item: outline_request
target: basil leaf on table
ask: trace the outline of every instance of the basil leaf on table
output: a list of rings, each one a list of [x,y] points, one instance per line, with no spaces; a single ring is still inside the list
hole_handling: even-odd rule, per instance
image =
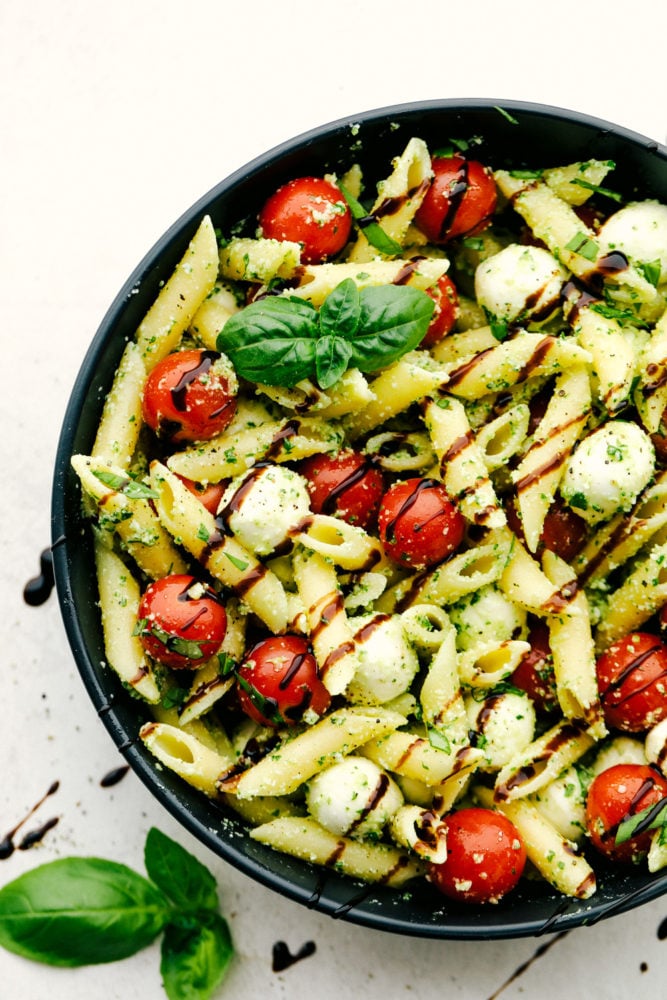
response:
[[[0,945],[23,957],[53,965],[70,967],[116,961],[130,956],[150,944],[165,926],[172,911],[164,896],[153,884],[124,865],[96,858],[64,858],[45,864],[23,874],[0,890]]]
[[[25,873],[0,889],[0,946],[23,957],[51,965],[71,967],[116,961],[131,956],[151,943],[163,931],[161,967],[164,988],[169,1000],[208,1000],[222,980],[234,954],[229,926],[220,912],[215,879],[205,866],[178,844],[153,827],[147,835],[144,854],[149,880],[122,864],[97,858],[70,857],[47,863]]]
[[[152,880],[173,903],[187,911],[201,909],[215,911],[218,906],[217,888],[215,879],[206,867],[180,845],[153,827],[148,833],[145,845],[144,858],[147,873]]]
[[[233,956],[233,946],[226,921],[217,913],[210,912],[205,914],[200,924],[194,928],[182,927],[177,924],[170,925],[166,928],[161,947],[161,971],[164,988],[169,1000],[208,1000],[220,984]]]
[[[239,376],[259,383],[289,387],[306,378],[315,379],[323,390],[332,386],[350,365],[366,373],[380,370],[415,348],[425,336],[436,304],[425,292],[410,286],[398,285],[369,286],[360,290],[352,278],[346,278],[326,297],[319,311],[295,296],[271,296],[253,303],[231,317],[217,337],[217,349],[228,355]]]

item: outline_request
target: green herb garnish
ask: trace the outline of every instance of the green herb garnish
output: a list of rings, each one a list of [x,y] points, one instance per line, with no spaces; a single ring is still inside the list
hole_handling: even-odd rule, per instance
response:
[[[376,216],[368,212],[364,207],[343,185],[338,185],[350,209],[352,217],[370,244],[382,253],[388,256],[398,256],[402,254],[402,246],[386,234],[377,220]]]
[[[638,833],[667,827],[667,798],[664,801],[650,805],[634,815],[624,820],[619,825],[615,837],[615,844],[619,845],[625,843]]]
[[[348,367],[355,367],[364,372],[374,372],[398,360],[402,355],[418,346],[426,333],[434,308],[434,302],[424,291],[408,286],[377,286],[360,289],[350,277],[337,286],[327,297],[318,311],[310,304],[293,296],[267,297],[251,304],[228,320],[217,339],[217,349],[228,355],[240,376],[254,382],[290,387],[305,378],[315,379],[324,390],[334,384]]]
[[[25,958],[54,966],[73,967],[118,961],[143,950],[162,932],[161,967],[164,989],[169,1000],[209,1000],[222,981],[234,952],[228,925],[220,913],[215,880],[207,868],[182,847],[153,827],[147,835],[144,858],[148,879],[122,864],[93,857],[69,857],[46,863],[20,876],[0,889],[0,946]]]
[[[154,490],[145,484],[124,476],[102,470],[93,470],[93,475],[105,485],[117,492],[121,493],[131,499],[153,499],[158,498],[159,494]]]

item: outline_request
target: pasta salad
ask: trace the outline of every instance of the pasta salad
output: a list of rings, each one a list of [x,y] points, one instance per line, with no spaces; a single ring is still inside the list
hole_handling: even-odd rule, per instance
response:
[[[280,851],[363,881],[398,886],[425,876],[443,895],[469,903],[496,902],[535,872],[567,897],[587,898],[596,892],[595,857],[661,869],[667,862],[667,616],[667,310],[667,206],[652,200],[623,201],[613,188],[614,163],[596,160],[512,172],[477,161],[472,143],[433,150],[416,136],[398,153],[382,178],[367,178],[353,161],[344,174],[293,178],[257,207],[256,230],[249,235],[221,234],[207,216],[122,355],[90,454],[72,456],[92,528],[106,659],[127,689],[150,706],[152,719],[138,734],[155,761],[244,818],[251,837]]]

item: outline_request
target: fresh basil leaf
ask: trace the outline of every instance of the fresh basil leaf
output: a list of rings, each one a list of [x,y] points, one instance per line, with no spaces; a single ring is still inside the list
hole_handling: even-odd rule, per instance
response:
[[[156,828],[150,828],[146,839],[144,853],[144,861],[148,875],[170,900],[179,907],[186,910],[217,910],[219,905],[215,878],[205,866],[184,848]]]
[[[239,376],[258,383],[270,379],[270,384],[289,387],[312,374],[314,367],[315,341],[318,335],[318,314],[311,304],[295,297],[269,296],[248,306],[228,319],[217,338],[217,349],[229,356]]]
[[[319,314],[319,322],[321,335],[328,334],[338,335],[352,339],[358,329],[360,316],[360,295],[358,287],[352,278],[347,278],[334,288],[322,304]]]
[[[101,482],[117,492],[119,492],[131,499],[156,499],[159,495],[157,492],[145,484],[114,473],[102,470],[93,470],[93,475]]]
[[[233,946],[228,926],[223,917],[217,913],[206,913],[197,927],[191,929],[174,924],[167,926],[161,945],[161,972],[165,991],[169,1000],[209,1000],[221,983],[233,957]]]
[[[390,285],[364,288],[360,293],[361,309],[359,328],[351,344],[352,351],[351,364],[364,372],[375,371],[392,363],[409,351],[415,349],[426,334],[435,306],[434,301],[424,292],[411,286]]]
[[[353,218],[370,244],[382,253],[388,256],[400,256],[403,251],[402,246],[386,234],[374,215],[368,213],[363,206],[340,182],[339,187],[349,207]]]
[[[349,343],[341,337],[332,334],[328,334],[319,338],[316,345],[315,355],[316,373],[317,381],[320,387],[325,390],[334,384],[346,370],[352,354],[352,348]]]
[[[71,967],[116,961],[134,954],[151,943],[168,922],[171,912],[165,897],[153,884],[124,865],[96,858],[70,857],[47,863],[23,874],[0,890],[0,946],[23,957],[56,966]]]
[[[643,809],[620,823],[616,832],[614,840],[616,845],[623,844],[632,838],[636,833],[658,829],[667,825],[667,799],[662,803],[658,802]]]

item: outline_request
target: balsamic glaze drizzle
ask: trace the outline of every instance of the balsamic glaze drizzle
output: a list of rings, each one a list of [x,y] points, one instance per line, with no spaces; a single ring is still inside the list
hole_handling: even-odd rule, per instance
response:
[[[40,555],[40,571],[38,575],[28,581],[25,586],[23,592],[24,601],[31,606],[39,606],[45,603],[49,597],[54,587],[53,555],[50,548],[45,548]]]
[[[34,846],[41,841],[46,833],[56,825],[59,821],[57,817],[53,818],[35,830],[28,832],[18,844],[14,843],[16,836],[21,828],[34,814],[46,800],[50,796],[56,793],[59,787],[59,781],[54,781],[39,801],[31,808],[23,819],[10,830],[0,842],[0,860],[6,860],[13,854],[16,849],[26,850]]]
[[[104,788],[112,787],[120,782],[130,770],[129,765],[122,765],[111,770],[104,775],[100,781],[100,786]]]
[[[314,941],[310,940],[305,942],[297,952],[293,954],[285,942],[281,940],[273,944],[272,957],[272,971],[277,973],[285,970],[297,962],[314,954],[316,950],[316,945]]]

